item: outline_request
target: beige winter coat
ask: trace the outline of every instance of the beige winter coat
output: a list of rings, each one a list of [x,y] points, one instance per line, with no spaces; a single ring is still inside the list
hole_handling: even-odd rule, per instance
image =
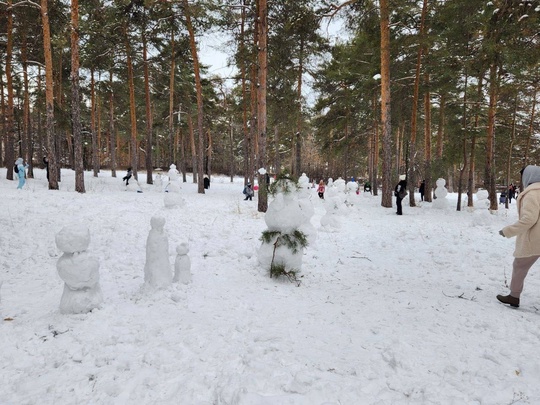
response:
[[[517,222],[502,229],[505,237],[509,238],[517,236],[514,257],[527,257],[540,255],[540,183],[532,183],[517,197],[517,206],[519,218]]]

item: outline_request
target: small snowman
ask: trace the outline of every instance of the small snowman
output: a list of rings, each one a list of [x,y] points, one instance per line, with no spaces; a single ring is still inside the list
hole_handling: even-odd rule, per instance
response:
[[[154,181],[154,185],[155,187],[158,191],[162,191],[163,189],[163,177],[161,172],[158,172],[155,177]]]
[[[175,270],[175,273],[173,278],[173,282],[179,282],[184,284],[188,284],[192,281],[191,270],[191,261],[188,255],[189,251],[189,244],[185,241],[176,246],[176,250],[177,254],[174,266]]]
[[[175,164],[171,164],[170,166],[170,170],[168,172],[169,180],[172,182],[177,181],[179,177],[179,173]]]
[[[432,204],[433,208],[437,208],[442,209],[447,208],[448,204],[446,197],[448,193],[447,189],[445,187],[446,182],[444,178],[439,178],[436,182],[436,186],[437,186],[434,192],[436,197]]]
[[[99,261],[88,253],[87,250],[90,243],[90,231],[86,226],[80,225],[70,225],[64,227],[55,237],[57,248],[63,252],[57,263],[57,270],[59,275],[65,283],[60,305],[60,312],[66,314],[75,314],[86,313],[100,307],[103,301],[102,293],[99,282]]]
[[[338,179],[333,182],[333,185],[339,192],[344,193],[345,193],[347,189],[345,180],[340,177],[338,177]]]
[[[145,284],[154,288],[165,288],[171,285],[172,281],[172,273],[169,258],[168,238],[164,230],[165,218],[157,216],[151,217],[151,229],[147,238],[146,251],[146,261],[144,269],[144,276]]]
[[[483,189],[478,189],[477,193],[476,194],[478,206],[484,208],[489,208],[490,204],[490,202],[488,198],[489,197],[489,193],[487,190]]]
[[[298,182],[301,188],[303,189],[307,189],[307,190],[311,189],[311,185],[310,184],[309,179],[306,174],[307,173],[301,173],[303,174],[299,177]]]

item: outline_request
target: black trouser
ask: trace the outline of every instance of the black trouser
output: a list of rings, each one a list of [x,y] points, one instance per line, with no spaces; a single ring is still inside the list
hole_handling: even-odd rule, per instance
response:
[[[396,198],[397,211],[397,215],[402,215],[402,197],[401,199],[398,195]]]
[[[320,199],[324,199],[324,193],[323,192],[319,192],[318,195]]]
[[[123,179],[123,181],[126,181],[126,187],[129,183],[129,179],[131,178],[131,175],[127,176],[126,175]]]
[[[246,195],[246,198],[243,200],[248,200],[248,198],[251,202],[252,200],[252,195]]]

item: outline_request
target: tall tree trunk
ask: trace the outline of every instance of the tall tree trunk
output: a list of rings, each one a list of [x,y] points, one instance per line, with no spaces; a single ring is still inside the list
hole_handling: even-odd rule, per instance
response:
[[[488,126],[486,140],[486,153],[485,176],[485,180],[486,188],[489,192],[490,210],[494,211],[498,209],[495,181],[495,167],[494,163],[495,153],[495,127],[498,92],[498,65],[495,60],[490,67],[489,99],[488,118]]]
[[[190,138],[190,146],[192,159],[193,183],[198,183],[197,179],[198,175],[198,166],[196,148],[195,136],[192,117],[189,113],[188,115],[188,127]]]
[[[13,169],[15,159],[14,152],[15,131],[14,120],[14,99],[12,71],[13,34],[13,17],[12,0],[8,0],[7,9],[7,37],[6,60],[5,70],[6,74],[7,99],[6,122],[6,128],[5,162],[7,170],[6,177],[7,180],[14,180]],[[43,0],[42,1],[42,8],[43,6]]]
[[[99,170],[99,153],[98,140],[96,128],[96,107],[95,84],[95,72],[93,66],[90,70],[91,74],[91,84],[90,88],[91,94],[91,131],[92,153],[92,160],[93,176],[98,178]]]
[[[417,120],[419,96],[420,73],[422,62],[422,57],[424,50],[425,27],[426,23],[425,22],[427,11],[427,0],[423,0],[419,34],[419,45],[417,53],[417,59],[415,73],[415,77],[412,110],[410,144],[408,162],[409,170],[407,174],[407,178],[409,193],[409,203],[411,207],[416,206],[414,192],[417,181],[416,180],[416,146]]]
[[[267,59],[267,45],[268,21],[267,0],[258,0],[258,69],[258,83],[257,94],[258,108],[257,112],[258,144],[258,164],[259,168],[267,169],[266,143],[267,119]],[[266,212],[268,207],[268,191],[266,185],[266,174],[259,172],[258,177],[259,188],[258,201],[258,212]]]
[[[250,158],[251,150],[250,131],[248,128],[248,114],[247,91],[247,72],[245,50],[245,43],[246,5],[246,0],[242,0],[241,19],[239,45],[239,52],[242,56],[240,62],[241,87],[242,91],[242,125],[244,144],[243,142],[244,165],[244,185],[249,181],[248,174],[250,171]]]
[[[185,142],[185,137],[182,131],[181,132],[181,128],[179,125],[178,131],[180,142],[181,164],[181,168],[183,180],[184,183],[187,182],[187,175],[186,170],[187,172],[186,163]]]
[[[79,35],[78,31],[79,13],[78,0],[71,0],[71,109],[72,127],[74,143],[74,158],[75,180],[75,190],[80,193],[85,193],[83,154],[80,111],[80,97],[79,93],[80,89],[79,78]]]
[[[302,125],[303,120],[302,111],[302,94],[303,72],[303,64],[304,42],[303,36],[300,40],[299,59],[299,69],[297,83],[298,81],[297,88],[298,116],[297,121],[296,146],[295,148],[296,152],[295,164],[295,168],[294,173],[299,177],[302,172]]]
[[[535,109],[536,109],[538,86],[538,82],[534,82],[534,87],[532,99],[532,104],[528,132],[527,145],[525,149],[524,160],[524,167],[528,165],[529,157],[530,144],[533,137],[534,131]]]
[[[7,171],[9,172],[9,168],[11,165],[7,160],[3,158],[4,154],[4,150],[3,145],[7,145],[7,135],[6,114],[6,110],[4,94],[4,85],[3,76],[4,75],[0,74],[0,103],[2,126],[2,132],[0,135],[0,166],[4,167],[4,166],[8,169]]]
[[[229,123],[229,145],[230,149],[229,154],[229,166],[230,178],[230,182],[233,183],[234,179],[235,171],[235,167],[234,146],[234,135],[232,118],[231,116]]]
[[[443,153],[444,137],[444,129],[446,124],[445,121],[446,96],[446,95],[441,93],[440,98],[440,109],[438,127],[437,133],[436,148],[436,158],[438,161],[442,160]]]
[[[110,88],[109,101],[109,135],[110,155],[110,159],[111,171],[112,177],[116,177],[117,158],[116,153],[116,133],[114,119],[114,103],[113,80],[113,71],[112,67],[109,71],[109,84]]]
[[[482,71],[479,77],[477,89],[477,100],[475,110],[475,117],[474,130],[472,134],[471,140],[469,164],[468,182],[467,189],[468,203],[468,207],[474,207],[474,201],[473,196],[475,189],[475,162],[476,146],[477,134],[479,130],[480,115],[480,111],[482,103],[483,97],[483,77],[484,75]]]
[[[203,108],[203,101],[202,86],[200,76],[200,69],[194,30],[191,21],[190,8],[187,0],[183,0],[187,28],[189,33],[190,41],[190,47],[194,70],[197,102],[197,118],[198,140],[198,193],[203,194],[205,193],[203,178],[204,147]]]
[[[171,38],[170,42],[171,46],[171,64],[169,78],[169,141],[169,161],[176,163],[176,149],[174,146],[174,97],[175,75],[175,44],[174,29],[171,29]],[[180,110],[178,113],[180,117]]]
[[[275,168],[275,173],[278,174],[281,172],[281,161],[279,148],[280,142],[279,126],[275,124],[274,129],[274,138],[275,158],[274,162]]]
[[[207,133],[208,145],[206,149],[206,163],[204,171],[207,176],[211,177],[212,170],[212,166],[213,140],[211,131],[207,130]]]
[[[131,134],[130,138],[131,164],[134,178],[138,181],[138,151],[137,130],[136,107],[135,95],[134,80],[133,66],[132,62],[130,41],[128,37],[128,27],[124,26],[124,34],[125,46],[127,58],[126,58],[128,78],[130,105],[130,128]]]
[[[509,201],[508,194],[510,182],[512,156],[514,144],[516,136],[516,124],[518,101],[518,95],[516,91],[512,121],[511,132],[511,136],[510,143],[508,147],[508,155],[506,165],[506,181],[505,188],[507,197],[505,200],[505,208],[508,209],[509,207]]]
[[[381,205],[388,208],[392,208],[392,194],[393,188],[391,182],[391,160],[392,156],[391,151],[392,138],[391,127],[391,106],[390,83],[390,39],[389,0],[380,0],[380,20],[381,42],[381,112],[382,134],[383,153],[382,172],[382,192]]]
[[[53,66],[51,44],[50,29],[48,13],[48,4],[47,0],[41,0],[41,14],[43,30],[43,37],[45,64],[46,90],[46,119],[47,153],[49,169],[49,190],[59,190],[58,179],[58,166],[55,152],[54,115],[54,99]]]
[[[33,153],[33,143],[31,137],[30,101],[28,73],[27,46],[27,31],[24,29],[22,36],[21,60],[23,68],[24,103],[23,108],[23,138],[22,136],[24,156],[29,166],[27,174],[28,178],[34,178],[33,169],[33,163],[32,159]]]
[[[432,202],[432,155],[431,150],[432,146],[431,139],[431,95],[429,88],[430,79],[429,74],[425,74],[425,81],[427,88],[424,98],[425,123],[424,136],[425,162],[424,167],[424,188],[424,200],[428,202]]]
[[[462,122],[461,126],[463,131],[462,137],[463,159],[463,164],[460,170],[458,186],[458,190],[457,211],[461,211],[461,202],[463,187],[463,183],[464,175],[466,171],[467,167],[467,140],[469,131],[468,130],[468,112],[467,108],[468,100],[468,81],[469,77],[466,69],[464,80],[464,88]]]
[[[145,160],[147,173],[147,177],[146,184],[153,184],[153,175],[152,152],[152,148],[153,128],[151,107],[150,94],[149,73],[147,53],[147,39],[144,30],[142,35],[143,51],[144,78],[145,94],[145,101],[146,123],[146,156]],[[173,147],[173,145],[169,145],[169,152]]]

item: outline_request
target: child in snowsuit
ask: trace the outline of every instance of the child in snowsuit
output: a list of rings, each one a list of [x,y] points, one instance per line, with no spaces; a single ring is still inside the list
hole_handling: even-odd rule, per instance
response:
[[[320,180],[319,185],[317,190],[319,198],[322,199],[324,199],[324,195],[325,189],[324,181],[322,180]]]
[[[133,172],[131,167],[128,167],[126,176],[124,178],[123,176],[123,181],[126,181],[126,186],[128,186],[129,182],[129,180],[132,176]]]
[[[15,163],[15,165],[17,169],[17,173],[19,181],[17,189],[22,189],[25,184],[25,179],[26,175],[25,171],[27,166],[23,164],[23,160],[22,158],[18,158]]]

